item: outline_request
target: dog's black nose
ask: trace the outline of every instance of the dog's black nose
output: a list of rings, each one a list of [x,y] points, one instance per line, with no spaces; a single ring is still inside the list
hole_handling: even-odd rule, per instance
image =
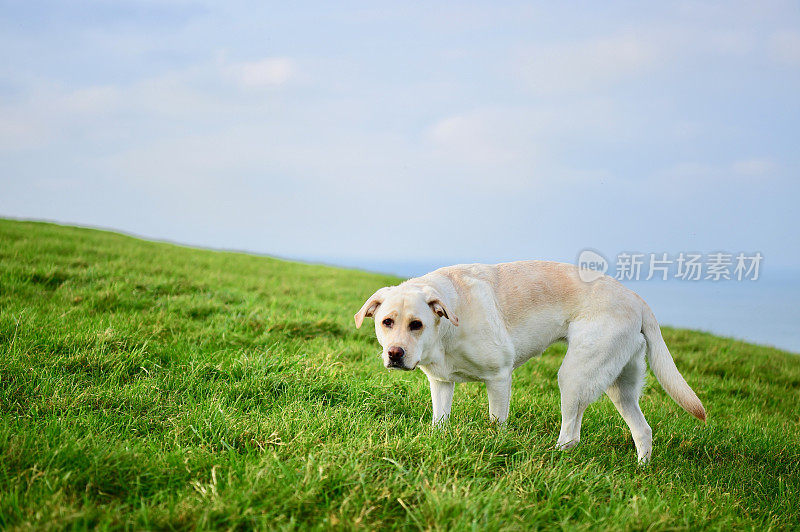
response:
[[[387,351],[388,356],[391,361],[396,362],[401,360],[405,353],[403,348],[399,347],[390,347]]]

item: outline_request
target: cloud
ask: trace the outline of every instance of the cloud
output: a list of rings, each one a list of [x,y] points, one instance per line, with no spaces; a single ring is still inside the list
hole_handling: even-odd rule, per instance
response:
[[[513,145],[514,130],[519,129],[520,123],[514,123],[513,118],[501,110],[480,109],[443,118],[429,128],[427,136],[433,147],[440,155],[467,163],[488,164],[506,164],[518,158],[519,154]]]
[[[543,42],[525,47],[518,51],[513,68],[522,78],[529,89],[541,96],[559,96],[577,93],[596,93],[601,90],[623,86],[635,80],[651,78],[655,75],[669,75],[681,68],[691,67],[701,62],[707,65],[719,62],[721,58],[730,57],[740,61],[757,50],[760,36],[756,29],[735,25],[731,28],[710,28],[703,24],[664,20],[658,22],[654,21],[589,39],[560,42]],[[800,43],[795,32],[784,32],[773,37],[771,46],[775,55],[793,63],[800,55]]]
[[[109,86],[98,86],[75,89],[67,89],[54,84],[38,84],[25,98],[18,102],[10,102],[0,106],[0,152],[10,152],[33,149],[47,145],[60,137],[73,138],[76,133],[82,137],[92,135],[91,124],[108,120],[109,114],[121,104],[121,94],[117,88]]]
[[[269,57],[257,61],[243,62],[227,66],[227,70],[233,78],[243,89],[259,89],[277,87],[284,85],[295,77],[297,70],[295,61],[286,57]]]
[[[643,39],[633,36],[612,36],[588,41],[557,44],[548,44],[530,47],[522,52],[519,67],[521,74],[531,89],[538,92],[549,93],[560,91],[574,91],[595,88],[599,85],[610,85],[633,76],[639,75],[655,64],[658,60],[657,51],[652,44]]]
[[[655,173],[652,177],[653,181],[664,184],[667,188],[689,190],[695,186],[723,186],[732,184],[741,185],[746,185],[754,181],[773,178],[777,176],[777,166],[775,162],[766,158],[751,158],[731,161],[727,163],[715,164],[699,162],[685,162],[679,163]]]
[[[569,160],[571,153],[587,148],[594,150],[629,142],[636,139],[649,125],[612,100],[594,97],[571,98],[568,103],[550,102],[546,104],[480,107],[441,118],[429,127],[425,133],[432,159],[445,167],[458,168],[460,173],[489,183],[524,186],[537,182],[541,185],[548,181],[580,181],[600,175],[608,175],[605,168],[588,169]]]
[[[775,163],[771,159],[757,158],[749,159],[737,161],[731,164],[731,169],[734,174],[745,177],[768,177],[774,174],[776,167]]]
[[[775,61],[782,64],[795,67],[800,66],[800,32],[794,31],[780,31],[771,35],[768,41],[768,48],[771,58]]]
[[[295,61],[287,57],[272,57],[250,62],[229,62],[220,53],[215,59],[199,62],[159,75],[141,78],[128,83],[80,86],[76,88],[54,81],[36,80],[19,99],[0,100],[0,152],[11,152],[76,143],[80,140],[104,143],[112,139],[126,138],[138,148],[152,139],[171,135],[181,129],[195,133],[187,125],[202,122],[208,127],[211,120],[217,127],[231,122],[243,108],[253,117],[267,115],[274,106],[272,101],[261,98],[256,90],[248,100],[240,91],[281,87],[296,79],[298,71]]]
[[[0,107],[0,153],[10,151],[24,150],[33,147],[39,146],[41,142],[43,133],[42,126],[31,121],[30,117],[13,109]]]

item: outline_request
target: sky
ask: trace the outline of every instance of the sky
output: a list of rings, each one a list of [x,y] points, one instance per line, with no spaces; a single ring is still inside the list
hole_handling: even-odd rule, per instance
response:
[[[88,2],[0,2],[0,216],[39,219],[111,228],[156,239],[356,266],[401,263],[493,262],[528,258],[573,261],[582,249],[593,248],[611,257],[620,252],[761,251],[765,267],[796,269],[800,263],[798,200],[800,196],[800,6],[797,2],[424,2],[224,2],[99,0]]]

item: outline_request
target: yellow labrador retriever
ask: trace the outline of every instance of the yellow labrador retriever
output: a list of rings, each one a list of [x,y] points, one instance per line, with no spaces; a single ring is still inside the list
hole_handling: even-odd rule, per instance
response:
[[[705,408],[675,366],[652,311],[638,295],[606,275],[588,283],[581,280],[576,265],[539,261],[526,261],[490,265],[479,264],[448,266],[396,286],[382,288],[370,297],[355,315],[355,327],[360,327],[365,317],[375,317],[376,336],[383,349],[384,366],[409,371],[419,367],[429,378],[433,407],[433,424],[446,422],[451,409],[455,382],[480,381],[486,384],[491,418],[502,424],[508,418],[512,371],[559,339],[566,339],[569,347],[558,373],[561,402],[562,423],[557,446],[565,450],[579,443],[583,411],[605,391],[631,430],[640,462],[649,460],[652,448],[652,432],[638,404],[646,369],[645,356],[662,387],[681,406],[700,420],[705,420]]]

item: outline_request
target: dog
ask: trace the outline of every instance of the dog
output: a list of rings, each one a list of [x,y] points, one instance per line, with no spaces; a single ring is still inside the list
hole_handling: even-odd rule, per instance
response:
[[[383,349],[382,358],[386,368],[411,371],[419,367],[430,380],[434,427],[446,422],[450,414],[455,382],[480,381],[486,384],[490,419],[502,425],[508,419],[512,376],[514,370],[558,340],[567,340],[568,349],[558,372],[562,421],[556,447],[567,450],[579,443],[583,411],[605,391],[631,430],[639,462],[648,462],[652,451],[652,431],[638,405],[646,368],[645,358],[667,394],[689,413],[705,422],[706,414],[701,401],[680,374],[665,343],[654,314],[641,297],[605,274],[588,283],[582,280],[575,265],[543,261],[521,261],[493,265],[473,264],[444,267],[396,286],[382,288],[369,297],[354,317],[357,329],[366,317],[374,317],[376,337]]]

